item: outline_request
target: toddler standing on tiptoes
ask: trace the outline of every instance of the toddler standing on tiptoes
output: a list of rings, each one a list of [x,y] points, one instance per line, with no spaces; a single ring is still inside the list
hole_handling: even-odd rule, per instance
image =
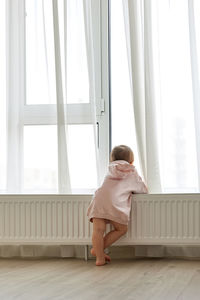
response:
[[[127,146],[121,145],[114,148],[111,153],[109,168],[108,172],[101,187],[96,192],[89,206],[87,214],[91,223],[93,221],[93,228],[92,241],[93,247],[91,250],[92,255],[96,256],[96,265],[100,266],[104,265],[106,261],[110,261],[110,257],[104,253],[104,249],[111,245],[127,232],[129,218],[131,206],[132,193],[147,193],[148,191],[146,186],[138,174],[136,169],[133,165],[134,157],[132,150]],[[114,229],[104,236],[107,222],[113,225]]]

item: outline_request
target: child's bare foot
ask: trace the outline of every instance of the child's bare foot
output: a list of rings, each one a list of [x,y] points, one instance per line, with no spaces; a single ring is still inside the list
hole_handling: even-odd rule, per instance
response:
[[[110,262],[111,260],[110,256],[104,253],[104,256],[105,260]],[[97,256],[96,255],[93,247],[90,251],[93,256]]]
[[[105,257],[104,259],[100,259],[96,260],[96,266],[102,266],[106,264]]]

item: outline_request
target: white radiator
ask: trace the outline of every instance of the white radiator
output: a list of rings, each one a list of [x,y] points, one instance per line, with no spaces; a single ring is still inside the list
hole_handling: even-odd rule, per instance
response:
[[[42,244],[87,245],[91,245],[92,226],[86,215],[87,209],[92,197],[91,195],[0,195],[0,244]],[[192,245],[196,244],[200,244],[200,194],[161,194],[143,195],[133,195],[131,218],[128,233],[115,244],[122,245],[145,245],[188,244]]]

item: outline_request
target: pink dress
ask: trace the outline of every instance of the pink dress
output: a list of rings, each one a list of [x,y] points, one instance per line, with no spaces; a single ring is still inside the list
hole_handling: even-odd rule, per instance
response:
[[[148,191],[146,186],[138,174],[136,169],[134,166],[123,160],[118,160],[110,163],[108,172],[101,187],[97,189],[91,202],[88,208],[87,215],[90,221],[92,222],[94,217],[99,218],[115,221],[115,222],[127,225],[128,224],[131,206],[132,193],[147,193]]]

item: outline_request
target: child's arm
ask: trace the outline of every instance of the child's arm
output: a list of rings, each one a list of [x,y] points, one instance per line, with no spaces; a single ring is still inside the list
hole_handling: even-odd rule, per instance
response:
[[[135,182],[134,189],[133,193],[148,193],[148,189],[147,187],[140,176],[139,175],[135,169]]]

